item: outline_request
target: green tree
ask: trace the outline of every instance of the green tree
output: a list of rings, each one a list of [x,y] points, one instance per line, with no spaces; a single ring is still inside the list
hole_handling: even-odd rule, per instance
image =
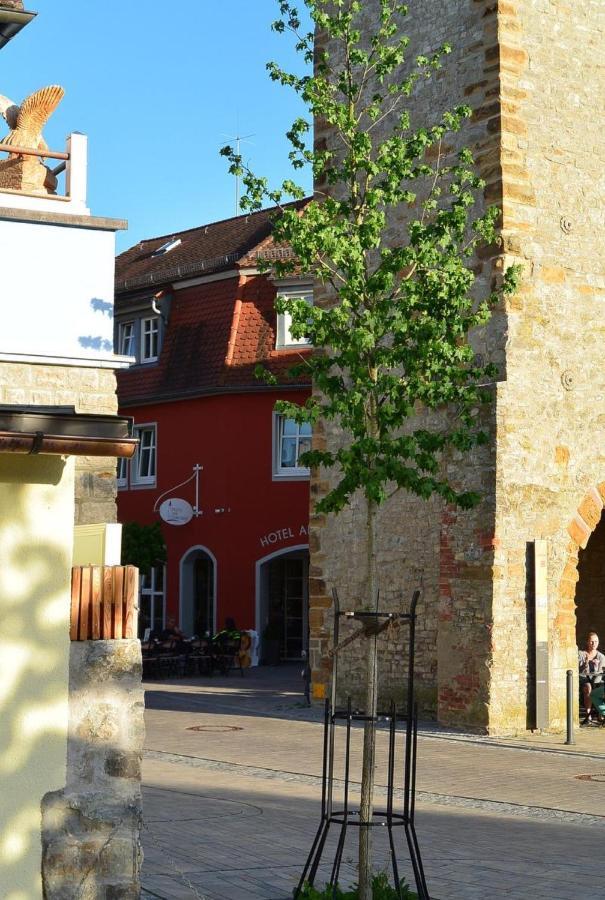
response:
[[[368,593],[372,605],[377,597],[376,510],[393,492],[403,489],[427,499],[434,495],[463,508],[471,508],[480,499],[473,493],[456,491],[444,471],[443,454],[451,448],[466,452],[488,440],[477,423],[476,409],[491,398],[484,385],[495,378],[495,367],[477,362],[468,339],[469,331],[486,323],[494,305],[515,288],[516,271],[509,269],[489,296],[478,297],[472,259],[479,245],[495,245],[498,210],[492,209],[477,217],[472,210],[483,186],[468,148],[453,155],[441,151],[451,134],[459,131],[472,111],[463,104],[424,124],[414,123],[406,102],[419,80],[432,78],[451,48],[446,44],[430,55],[408,59],[409,38],[403,33],[408,6],[396,0],[375,0],[375,28],[369,26],[367,5],[358,0],[302,0],[313,30],[304,30],[301,16],[291,0],[278,0],[280,15],[272,29],[295,34],[296,46],[313,72],[299,75],[268,63],[270,78],[294,90],[305,103],[310,116],[296,119],[288,133],[293,169],[312,168],[316,189],[314,198],[301,207],[284,205],[287,199],[304,200],[305,190],[292,179],[275,188],[254,173],[232,147],[223,148],[233,174],[244,180],[243,210],[255,211],[270,202],[280,208],[274,224],[274,240],[292,247],[293,258],[270,264],[279,278],[300,269],[312,274],[329,299],[310,308],[301,298],[279,299],[276,308],[291,315],[293,337],[307,337],[316,352],[292,371],[311,375],[316,389],[304,406],[282,401],[278,411],[298,421],[335,420],[346,435],[341,448],[309,451],[300,459],[303,464],[337,472],[335,485],[315,506],[319,512],[338,513],[361,491],[366,500]],[[373,812],[375,729],[369,721],[364,732],[361,820],[370,820]],[[359,898],[369,900],[372,895],[371,828],[359,828]],[[368,640],[366,712],[376,715],[375,642]],[[411,211],[396,243],[385,238],[391,212],[403,206]],[[327,146],[312,146],[312,120],[325,123],[332,134]],[[429,420],[419,412],[443,411]]]
[[[122,549],[122,565],[135,565],[140,571],[142,575],[149,575],[152,566],[166,562],[166,548],[160,525],[158,522],[148,525],[132,522],[123,524]]]

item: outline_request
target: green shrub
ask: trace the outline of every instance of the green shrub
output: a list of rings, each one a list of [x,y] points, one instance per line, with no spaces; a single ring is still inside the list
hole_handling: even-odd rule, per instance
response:
[[[343,891],[337,884],[335,896],[332,888],[329,884],[320,890],[306,883],[300,895],[300,900],[335,900],[356,900],[358,896],[357,886],[349,891]],[[400,900],[396,889],[391,885],[385,873],[379,873],[372,878],[372,894],[373,900]],[[411,891],[403,879],[401,885],[401,897],[405,900],[414,900],[418,896]]]

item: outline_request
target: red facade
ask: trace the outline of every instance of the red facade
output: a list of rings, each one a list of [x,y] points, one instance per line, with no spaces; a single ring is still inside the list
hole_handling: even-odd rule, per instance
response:
[[[272,639],[277,638],[281,657],[298,657],[306,644],[309,482],[293,455],[307,446],[306,438],[274,413],[279,398],[303,403],[311,388],[302,380],[293,381],[286,372],[310,350],[302,346],[276,348],[275,284],[256,270],[251,250],[270,241],[270,222],[250,216],[234,218],[232,232],[220,235],[223,262],[217,252],[215,228],[225,229],[225,222],[183,233],[176,249],[153,257],[166,237],[143,243],[117,259],[116,336],[118,351],[137,356],[137,363],[117,375],[121,413],[132,416],[141,436],[140,459],[133,462],[118,494],[119,521],[146,524],[160,521],[168,553],[165,573],[157,570],[144,586],[142,626],[160,629],[166,617],[173,614],[187,634],[219,630],[230,616],[239,628],[254,629],[265,636],[267,653]],[[159,504],[172,498],[186,500],[195,510],[187,524],[173,525],[159,520]],[[254,375],[259,362],[278,376],[279,385],[270,387]],[[180,276],[178,251],[189,253],[186,280]],[[212,247],[203,247],[205,236],[216,241]],[[197,495],[194,466],[200,466]],[[195,252],[202,275],[195,275]],[[249,235],[235,230],[249,224]]]

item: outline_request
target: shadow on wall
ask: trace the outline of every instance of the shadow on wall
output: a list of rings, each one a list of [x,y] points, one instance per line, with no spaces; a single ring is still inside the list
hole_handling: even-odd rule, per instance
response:
[[[68,680],[70,575],[74,509],[73,488],[73,460],[65,461],[58,457],[0,455],[0,795],[0,881],[3,897],[18,899],[41,895],[40,874],[41,850],[41,798],[49,791],[65,785]]]

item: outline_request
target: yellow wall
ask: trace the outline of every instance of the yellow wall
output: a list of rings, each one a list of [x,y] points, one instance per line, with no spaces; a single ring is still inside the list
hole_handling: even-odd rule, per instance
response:
[[[0,798],[0,896],[5,900],[41,900],[41,877],[40,804],[45,793],[65,786],[66,774],[70,580],[74,511],[74,458],[66,461],[58,457],[0,454]]]

